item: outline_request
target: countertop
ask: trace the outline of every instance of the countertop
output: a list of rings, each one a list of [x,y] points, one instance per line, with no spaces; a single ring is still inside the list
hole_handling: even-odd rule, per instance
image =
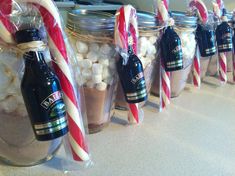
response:
[[[211,83],[217,79],[212,78],[203,84],[201,90],[194,89],[192,86],[188,86],[181,96],[172,100],[172,104],[163,113],[158,113],[155,102],[156,98],[151,96],[150,101],[144,109],[145,113],[145,118],[143,124],[136,126],[128,126],[126,123],[126,116],[125,112],[117,111],[110,125],[100,133],[88,136],[94,166],[89,169],[68,173],[69,176],[143,176],[151,176],[155,175],[160,176],[235,176],[235,86],[229,83],[223,86],[219,86]],[[58,176],[63,175],[60,166],[63,155],[61,150],[58,155],[52,160],[42,165],[28,168],[20,168],[12,167],[0,164],[0,176]]]

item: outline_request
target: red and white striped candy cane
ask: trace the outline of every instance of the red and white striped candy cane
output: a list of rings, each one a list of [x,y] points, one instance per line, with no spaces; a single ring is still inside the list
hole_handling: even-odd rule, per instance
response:
[[[222,84],[226,84],[228,79],[227,76],[227,56],[226,52],[219,53],[218,51],[219,73],[219,78]],[[213,3],[214,9],[213,7],[214,13],[215,15],[220,18],[222,17],[222,9],[224,8],[224,4],[223,0],[216,0],[216,3]]]
[[[9,44],[14,44],[15,42],[13,38],[14,29],[15,29],[13,25],[10,21],[10,15],[12,11],[12,0],[1,0],[0,3],[0,28],[1,32],[0,33],[0,37],[2,40],[3,41]]]
[[[137,20],[136,9],[134,8],[130,5],[127,5],[122,7],[117,11],[116,15],[115,34],[114,39],[115,37],[115,43],[118,47],[127,52],[128,52],[128,48],[129,42],[128,37],[129,39],[129,33],[131,34],[133,41],[133,49],[135,54],[137,55],[138,37],[138,25]],[[128,121],[132,124],[136,124],[140,123],[142,117],[140,115],[140,110],[137,103],[135,104],[129,104]]]
[[[227,82],[228,78],[227,77],[227,60],[226,53],[221,53],[217,54],[219,55],[219,77],[222,84],[228,83]]]
[[[89,155],[87,145],[85,139],[85,134],[80,111],[77,100],[76,92],[72,75],[69,65],[67,50],[66,45],[64,40],[64,36],[60,19],[60,16],[54,4],[51,0],[15,0],[19,3],[24,3],[31,4],[37,8],[41,15],[48,33],[49,39],[49,46],[51,50],[53,56],[55,60],[54,65],[53,65],[57,75],[60,80],[63,92],[64,92],[64,98],[67,110],[68,119],[69,123],[69,136],[71,148],[73,155],[74,160],[79,161],[89,161]],[[8,19],[8,23],[10,23],[9,19],[5,18],[6,22]],[[0,30],[0,34],[4,32],[4,30]],[[10,7],[12,2],[8,1]],[[6,39],[5,42],[9,42]],[[11,31],[8,32],[11,33]]]
[[[169,8],[169,1],[167,0],[157,0],[157,18],[162,22],[167,22],[169,18],[168,12]]]
[[[201,69],[200,64],[200,55],[198,46],[197,46],[194,58],[193,67],[193,83],[195,87],[200,88],[201,84],[201,71],[200,67]]]
[[[170,104],[171,96],[171,89],[170,74],[171,76],[170,72],[166,72],[165,69],[163,62],[161,62],[161,67],[160,65],[161,69],[160,67],[161,76],[160,81],[161,81],[160,86],[161,84],[160,97],[161,100],[160,105],[160,112],[164,109]]]
[[[197,9],[199,13],[199,17],[201,21],[201,22],[205,24],[208,20],[208,11],[203,1],[201,0],[191,0],[189,3],[189,7],[193,10]],[[200,55],[198,49],[198,45],[195,52],[193,68],[193,83],[195,87],[199,88],[201,85],[201,79],[200,72],[201,74],[200,59]]]
[[[165,68],[162,61],[165,58],[161,58],[160,63],[160,108],[160,112],[164,109],[170,104],[171,96],[171,92],[170,79],[171,75],[170,72],[165,71]],[[165,23],[169,22],[169,16],[168,12],[169,8],[169,4],[168,0],[157,0],[157,17],[160,21],[161,23]]]
[[[203,1],[201,0],[191,0],[189,3],[189,8],[190,6],[191,10],[196,10],[194,9],[198,10],[200,20],[204,23],[206,23],[208,20],[208,11]]]

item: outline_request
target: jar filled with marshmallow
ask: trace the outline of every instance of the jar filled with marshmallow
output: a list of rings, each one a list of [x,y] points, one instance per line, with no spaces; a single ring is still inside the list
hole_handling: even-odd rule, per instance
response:
[[[155,67],[156,65],[158,51],[157,48],[157,44],[160,34],[160,28],[158,25],[155,15],[151,13],[147,12],[143,12],[139,11],[138,13],[137,11],[138,25],[139,32],[138,49],[138,55],[143,65],[146,84],[147,90],[149,94],[153,82],[156,69]],[[116,103],[116,108],[122,110],[127,110],[127,107],[123,92],[120,83],[119,83],[117,92]]]
[[[79,69],[79,74],[76,78],[77,83],[84,88],[84,94],[87,118],[88,120],[88,128],[90,133],[95,133],[101,131],[109,122],[114,112],[114,103],[116,92],[117,80],[115,56],[115,49],[113,44],[114,26],[114,19],[112,15],[107,13],[101,12],[77,10],[68,13],[67,31],[69,36],[69,39],[74,49],[77,61],[76,63],[72,63],[74,69]]]
[[[176,32],[179,36],[181,40],[182,45],[183,57],[183,69],[178,71],[171,72],[171,95],[172,97],[176,97],[180,95],[180,94],[184,89],[186,85],[188,79],[191,72],[192,67],[193,59],[195,55],[196,46],[195,33],[197,25],[197,17],[193,16],[190,16],[183,12],[174,11],[173,13],[172,11],[172,16],[175,21],[175,25],[174,28]],[[157,71],[156,76],[151,92],[155,95],[159,95],[160,79],[159,71]]]
[[[59,148],[62,142],[62,138],[58,138],[50,141],[38,141],[35,137],[31,123],[25,105],[21,92],[20,86],[22,77],[24,73],[24,61],[19,54],[12,51],[6,48],[2,48],[2,51],[0,45],[0,114],[0,160],[10,165],[23,166],[29,166],[36,165],[51,159]],[[50,54],[48,50],[43,53],[49,57],[46,58],[50,58]]]

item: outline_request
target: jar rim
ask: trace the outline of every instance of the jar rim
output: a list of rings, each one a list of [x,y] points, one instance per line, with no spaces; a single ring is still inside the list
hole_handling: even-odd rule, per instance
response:
[[[114,29],[115,23],[115,19],[113,15],[109,13],[105,12],[97,11],[93,11],[76,9],[76,10],[69,11],[67,15],[68,18],[67,23],[67,27],[75,31],[79,30],[80,31],[93,31],[93,32],[102,30],[105,31],[113,31]]]
[[[197,24],[198,17],[194,16],[191,16],[186,13],[187,12],[176,11],[172,11],[171,13],[173,18],[175,21],[176,26],[181,26],[187,28],[196,28]]]

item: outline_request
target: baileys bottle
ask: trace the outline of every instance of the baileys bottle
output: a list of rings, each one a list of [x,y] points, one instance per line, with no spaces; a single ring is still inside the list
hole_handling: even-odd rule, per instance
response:
[[[232,29],[229,25],[227,21],[226,18],[227,13],[225,9],[223,9],[223,12],[222,19],[224,19],[226,20],[222,20],[222,22],[221,24],[217,26],[216,33],[216,38],[217,42],[218,50],[220,53],[223,52],[228,52],[232,51],[233,47],[232,38]]]
[[[64,135],[68,132],[68,128],[66,116],[65,105],[63,101],[63,92],[62,94],[60,83],[57,77],[46,63],[44,59],[44,53],[39,49],[35,46],[43,44],[39,35],[39,31],[34,28],[30,28],[32,29],[27,29],[16,32],[16,40],[18,44],[22,45],[26,45],[27,50],[23,55],[25,63],[25,69],[21,84],[21,90],[26,107],[28,113],[30,118],[35,135],[37,140],[42,141],[46,141],[55,139]],[[34,48],[29,48],[34,45]]]
[[[161,39],[161,44],[160,42],[162,60],[166,71],[175,71],[183,69],[183,55],[181,42],[180,38],[176,32],[174,31],[173,27],[169,26],[168,27],[164,29],[164,32]]]
[[[119,54],[119,59],[117,63],[117,69],[121,83],[124,93],[126,101],[129,103],[139,103],[147,100],[147,92],[145,79],[143,71],[143,66],[140,60],[134,53],[132,47],[129,47],[129,55],[128,60],[126,64],[124,64],[124,60],[122,56],[120,55]]]

